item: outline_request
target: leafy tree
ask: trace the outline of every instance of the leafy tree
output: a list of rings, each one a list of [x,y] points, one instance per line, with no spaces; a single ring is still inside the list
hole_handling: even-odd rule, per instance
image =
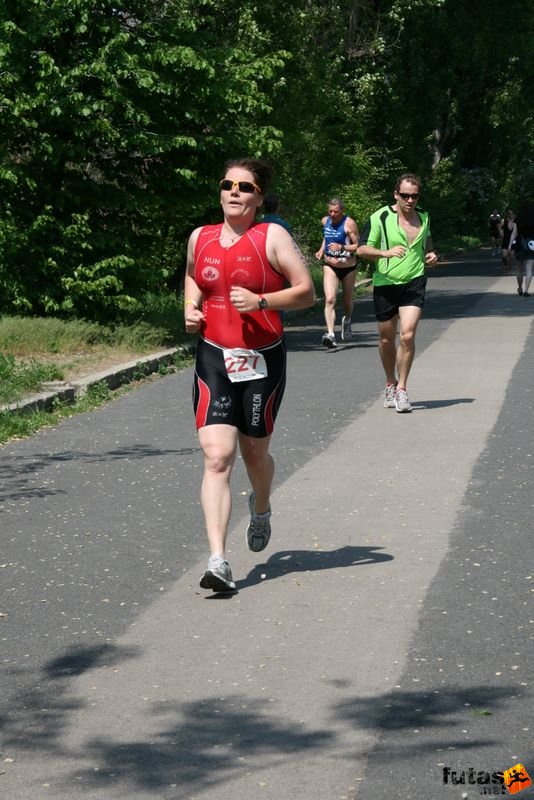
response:
[[[533,133],[529,96],[534,74],[534,11],[521,0],[509,0],[505,9],[495,0],[296,0],[289,7],[278,0],[259,4],[254,0],[130,0],[123,8],[105,0],[3,0],[0,19],[0,310],[112,318],[129,313],[142,314],[144,296],[179,286],[187,237],[194,226],[220,218],[216,178],[226,158],[241,155],[267,156],[274,164],[279,194],[301,242],[314,252],[320,235],[319,220],[328,197],[341,194],[359,222],[390,196],[394,177],[405,168],[422,174],[436,232],[471,232],[487,218],[487,208],[534,192]]]
[[[121,11],[109,0],[18,0],[6,3],[0,27],[0,101],[3,111],[0,123],[0,275],[3,307],[39,312],[111,316],[138,306],[142,292],[163,286],[169,274],[157,261],[171,230],[180,242],[194,223],[210,212],[214,195],[207,183],[220,168],[223,158],[236,151],[268,152],[278,145],[278,133],[262,121],[270,107],[267,89],[278,74],[286,57],[255,24],[252,8],[218,0],[151,2],[132,2]]]
[[[505,8],[494,0],[445,0],[433,3],[395,4],[403,16],[394,41],[390,34],[385,36],[383,52],[388,58],[378,58],[370,74],[374,81],[372,91],[368,93],[369,133],[376,146],[385,152],[395,153],[406,167],[422,173],[429,186],[429,199],[439,207],[443,224],[459,233],[472,232],[486,222],[489,206],[509,201],[520,183],[527,192],[525,175],[530,173],[527,154],[532,151],[532,127],[528,95],[534,74],[534,56],[531,44],[534,31],[534,13],[521,2],[510,0]],[[453,202],[445,203],[438,199],[438,193],[451,192]],[[448,219],[441,215],[447,205]]]

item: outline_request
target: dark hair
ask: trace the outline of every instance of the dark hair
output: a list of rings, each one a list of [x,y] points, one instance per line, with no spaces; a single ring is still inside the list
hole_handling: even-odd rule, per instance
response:
[[[279,201],[277,196],[273,194],[269,194],[264,197],[263,207],[264,211],[268,214],[273,214],[277,212],[279,207]]]
[[[396,182],[395,191],[399,193],[401,184],[404,181],[417,185],[419,191],[421,191],[421,179],[416,175],[412,173],[407,172],[400,175]]]
[[[242,158],[238,159],[232,159],[226,162],[223,177],[224,178],[230,169],[237,167],[247,170],[252,173],[256,182],[264,195],[272,179],[272,167],[267,163],[257,159],[249,158]]]

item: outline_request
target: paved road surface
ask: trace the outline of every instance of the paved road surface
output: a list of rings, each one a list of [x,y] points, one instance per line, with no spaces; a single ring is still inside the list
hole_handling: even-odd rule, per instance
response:
[[[248,486],[241,463],[236,467],[229,557],[240,592],[231,598],[206,594],[197,585],[208,554],[198,497],[202,466],[190,405],[191,369],[145,386],[98,411],[67,420],[54,429],[0,448],[0,632],[2,648],[0,791],[5,800],[194,800],[356,800],[477,798],[502,791],[493,773],[523,763],[534,779],[533,712],[533,650],[534,298],[517,298],[512,277],[501,277],[486,252],[433,269],[410,387],[415,413],[403,416],[382,407],[382,379],[370,299],[358,301],[354,342],[330,352],[320,347],[321,323],[289,330],[290,368],[288,387],[272,445],[277,464],[272,545],[259,556],[248,552],[244,544]],[[519,793],[520,798],[534,797],[532,786]]]

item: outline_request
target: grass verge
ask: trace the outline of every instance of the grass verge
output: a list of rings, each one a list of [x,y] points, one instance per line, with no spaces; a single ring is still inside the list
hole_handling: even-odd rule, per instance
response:
[[[177,307],[175,311],[175,330],[141,321],[131,323],[108,326],[82,320],[65,321],[55,318],[0,316],[0,403],[10,403],[38,390],[43,382],[54,380],[72,380],[95,371],[136,359],[153,352],[179,344],[187,338],[183,330],[183,314]]]
[[[55,364],[41,363],[32,358],[29,362],[17,361],[12,354],[5,355],[0,352],[0,404],[7,404],[15,401],[26,395],[37,392],[44,381],[63,380],[63,373]]]

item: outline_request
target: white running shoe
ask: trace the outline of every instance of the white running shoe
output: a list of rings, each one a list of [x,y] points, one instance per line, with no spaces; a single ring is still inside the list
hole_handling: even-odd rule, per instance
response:
[[[395,393],[395,407],[397,412],[402,413],[407,413],[412,411],[412,407],[409,401],[408,396],[406,390],[398,389]]]
[[[206,589],[211,589],[215,592],[232,592],[236,590],[236,587],[228,561],[220,556],[215,555],[210,557],[207,568],[202,576],[200,580],[200,587]]]

